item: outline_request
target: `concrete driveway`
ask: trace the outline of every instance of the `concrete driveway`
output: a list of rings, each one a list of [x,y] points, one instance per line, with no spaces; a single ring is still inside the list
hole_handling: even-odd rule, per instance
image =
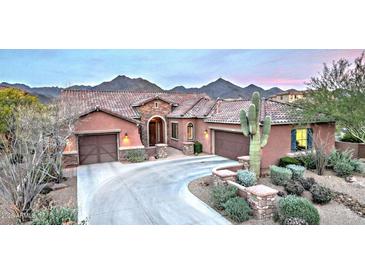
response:
[[[87,220],[88,224],[129,224],[133,225],[152,224],[229,224],[229,222],[189,192],[187,186],[189,182],[199,177],[210,175],[213,167],[229,165],[237,162],[218,156],[203,156],[199,157],[186,157],[174,160],[163,160],[132,164],[122,164],[117,162],[80,166],[77,171],[78,181],[78,198],[79,220]]]

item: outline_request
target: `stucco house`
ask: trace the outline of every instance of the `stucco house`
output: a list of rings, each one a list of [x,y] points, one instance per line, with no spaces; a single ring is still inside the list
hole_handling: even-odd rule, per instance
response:
[[[126,151],[136,149],[144,149],[149,156],[154,156],[156,152],[156,145],[163,144],[185,151],[186,146],[190,146],[195,141],[201,142],[205,153],[221,155],[228,158],[235,159],[239,156],[249,155],[249,139],[243,135],[240,129],[239,114],[241,109],[248,109],[250,101],[239,99],[212,99],[205,94],[199,93],[142,91],[138,92],[120,91],[104,92],[100,91],[64,90],[60,96],[80,108],[80,117],[75,126],[74,134],[69,140],[64,152],[65,162],[69,165],[78,165],[123,160]],[[279,158],[296,151],[310,149],[316,139],[326,139],[328,149],[333,149],[335,144],[335,123],[329,122],[300,125],[298,118],[287,104],[268,99],[262,101],[261,116],[262,120],[268,114],[272,119],[272,128],[268,143],[262,150],[262,169],[267,169],[271,164],[276,164]]]

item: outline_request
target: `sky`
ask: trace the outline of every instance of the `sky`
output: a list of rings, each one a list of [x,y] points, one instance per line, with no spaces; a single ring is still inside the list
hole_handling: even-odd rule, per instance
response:
[[[363,50],[262,50],[10,50],[0,49],[0,82],[21,83],[34,87],[45,86],[54,86],[65,87],[78,84],[96,85],[104,81],[109,81],[119,75],[124,75],[134,78],[140,77],[155,83],[166,90],[179,85],[187,87],[200,87],[221,77],[243,87],[252,84],[266,88],[277,87],[285,89],[293,88],[302,89],[306,87],[305,83],[313,76],[317,75],[323,69],[323,63],[330,63],[341,58],[345,58],[352,61],[361,54]]]

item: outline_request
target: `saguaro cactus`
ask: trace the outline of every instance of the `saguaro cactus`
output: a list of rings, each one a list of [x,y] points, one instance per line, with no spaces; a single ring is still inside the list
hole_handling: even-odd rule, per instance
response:
[[[261,150],[267,143],[269,136],[271,128],[271,116],[266,116],[264,120],[262,134],[260,128],[260,115],[261,101],[259,92],[254,92],[252,96],[251,103],[248,110],[248,114],[243,110],[241,110],[240,115],[241,128],[244,135],[245,136],[250,138],[249,157],[250,155],[250,170],[255,173],[258,178],[260,176]]]

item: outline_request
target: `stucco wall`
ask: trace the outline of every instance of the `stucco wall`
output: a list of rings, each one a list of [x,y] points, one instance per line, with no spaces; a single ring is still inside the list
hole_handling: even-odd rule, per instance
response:
[[[170,146],[181,150],[183,146],[183,142],[190,141],[195,141],[196,139],[197,125],[197,120],[199,119],[188,119],[184,118],[182,119],[169,119],[168,122],[168,145]],[[193,125],[194,131],[194,136],[193,140],[188,140],[187,135],[187,125],[190,123],[194,124]],[[171,125],[172,122],[178,123],[178,139],[173,139],[171,135],[172,134]]]
[[[77,134],[104,133],[107,132],[118,132],[119,140],[118,139],[119,148],[137,147],[142,145],[138,131],[138,128],[136,124],[111,115],[100,111],[98,112],[94,112],[87,115],[78,120],[75,126],[74,132]],[[71,136],[66,147],[65,152],[77,152],[77,139],[75,136]],[[127,132],[128,138],[124,138]]]

